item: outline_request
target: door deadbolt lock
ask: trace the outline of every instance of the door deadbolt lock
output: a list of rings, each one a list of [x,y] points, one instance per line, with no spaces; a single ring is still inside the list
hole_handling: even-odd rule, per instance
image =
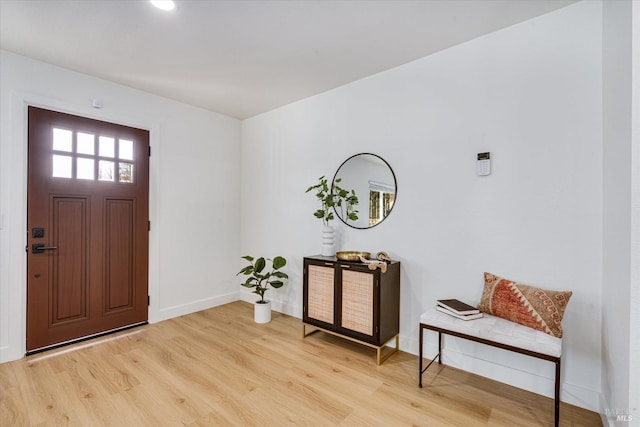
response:
[[[32,253],[35,254],[44,253],[45,250],[55,250],[58,248],[55,246],[46,246],[42,243],[32,244]]]

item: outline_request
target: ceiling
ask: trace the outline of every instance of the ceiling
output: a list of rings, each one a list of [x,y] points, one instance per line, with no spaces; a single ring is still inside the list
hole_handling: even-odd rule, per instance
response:
[[[0,48],[22,55],[241,119],[247,118],[414,60],[477,37],[571,4],[575,0],[333,0],[232,0],[177,0],[177,11],[163,12],[144,0],[0,0]]]

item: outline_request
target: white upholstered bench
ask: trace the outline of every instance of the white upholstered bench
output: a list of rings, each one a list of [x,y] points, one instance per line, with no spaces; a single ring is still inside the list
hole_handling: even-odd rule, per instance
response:
[[[559,424],[559,401],[562,339],[550,335],[532,328],[494,316],[486,314],[482,318],[471,320],[462,320],[438,311],[434,308],[421,315],[420,322],[419,353],[419,387],[422,388],[422,378],[423,374],[437,358],[439,364],[442,364],[442,334],[449,335],[473,341],[534,357],[550,361],[555,363],[555,427]],[[438,353],[423,370],[423,342],[424,328],[438,333]]]

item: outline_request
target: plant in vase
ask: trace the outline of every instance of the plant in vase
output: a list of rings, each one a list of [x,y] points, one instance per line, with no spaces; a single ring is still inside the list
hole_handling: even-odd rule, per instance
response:
[[[358,219],[358,211],[354,208],[359,202],[354,190],[349,191],[342,188],[338,185],[341,181],[340,177],[335,180],[331,189],[325,176],[320,176],[319,183],[309,187],[305,192],[316,191],[316,197],[321,203],[321,208],[313,212],[316,218],[322,219],[324,226],[322,237],[322,255],[329,256],[334,254],[334,234],[333,227],[330,226],[330,221],[335,220],[334,211],[337,207],[341,210],[342,218],[354,221]]]
[[[338,184],[342,180],[338,177],[334,182],[335,206],[341,209],[341,213],[340,217],[346,220],[357,221],[358,219],[358,211],[354,208],[359,202],[358,198],[354,190],[349,191],[340,187]]]
[[[240,270],[235,276],[242,274],[248,277],[242,286],[249,288],[254,288],[253,293],[260,295],[260,300],[255,302],[254,309],[254,319],[256,323],[268,323],[271,319],[271,302],[264,299],[264,293],[268,290],[268,286],[275,288],[281,288],[285,283],[280,279],[288,279],[288,275],[279,270],[286,265],[286,258],[277,255],[273,260],[260,257],[256,259],[250,255],[241,257],[250,263]],[[271,267],[270,271],[266,271],[267,262],[271,262]]]

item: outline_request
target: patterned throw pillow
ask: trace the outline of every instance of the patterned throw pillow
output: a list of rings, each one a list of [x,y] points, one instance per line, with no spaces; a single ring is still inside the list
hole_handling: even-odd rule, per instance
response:
[[[561,323],[567,303],[572,295],[572,291],[550,291],[528,286],[499,277],[485,271],[484,275],[485,281],[483,293],[478,309],[482,312],[506,319],[544,332],[553,336],[561,338],[563,333]]]

